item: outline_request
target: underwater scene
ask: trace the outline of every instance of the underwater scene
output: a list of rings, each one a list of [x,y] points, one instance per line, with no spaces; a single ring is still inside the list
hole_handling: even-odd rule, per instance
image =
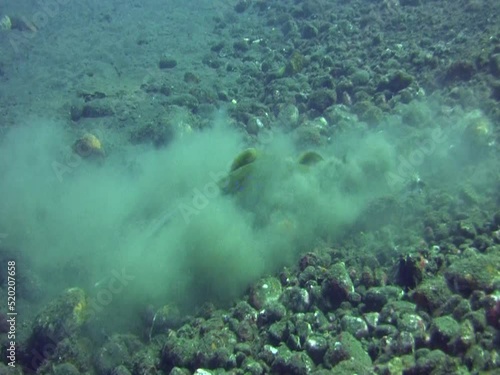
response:
[[[351,375],[500,375],[500,0],[4,0],[0,6],[0,375],[201,375],[328,374]]]

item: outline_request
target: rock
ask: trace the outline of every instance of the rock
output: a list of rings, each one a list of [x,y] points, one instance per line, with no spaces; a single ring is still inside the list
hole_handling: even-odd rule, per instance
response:
[[[368,290],[363,299],[364,304],[367,312],[371,312],[375,311],[379,312],[388,301],[393,300],[397,300],[401,299],[404,294],[403,290],[401,288],[393,286],[384,286],[382,287],[373,287]]]
[[[286,315],[286,309],[280,302],[274,301],[276,302],[270,302],[266,303],[264,308],[259,312],[258,319],[258,325],[261,326],[268,325],[280,320]]]
[[[354,292],[354,286],[347,270],[344,262],[340,262],[331,266],[325,279],[322,284],[322,294],[333,307],[338,307],[342,302],[347,300],[350,294]]]
[[[314,363],[311,358],[309,358],[307,354],[303,352],[295,353],[291,352],[285,347],[280,347],[276,356],[273,362],[272,361],[271,369],[273,373],[296,375],[306,375],[310,373],[315,368]]]
[[[308,290],[298,287],[290,287],[285,289],[279,301],[289,310],[296,313],[299,312],[307,312],[311,304],[311,300]]]
[[[350,76],[350,79],[354,85],[358,86],[367,85],[370,79],[370,74],[368,71],[361,69],[356,69],[354,73]]]
[[[340,362],[348,360],[354,360],[359,363],[364,367],[368,368],[372,366],[372,361],[369,355],[363,348],[360,342],[353,337],[350,333],[344,332],[335,338],[335,339],[331,341],[327,351],[324,357],[324,366],[327,368],[331,368],[339,364]]]
[[[407,73],[403,71],[397,71],[386,77],[378,84],[377,91],[382,91],[387,90],[395,94],[411,85],[414,81],[414,77]]]
[[[489,62],[491,74],[497,78],[500,78],[500,53],[496,53],[491,56]]]
[[[452,317],[448,316],[442,316],[434,319],[430,328],[431,336],[431,344],[434,348],[438,348],[445,351],[448,349],[448,345],[452,339],[460,333],[460,327],[459,323],[455,321]]]
[[[138,338],[132,335],[117,335],[112,336],[97,352],[95,362],[95,366],[100,374],[106,374],[110,373],[119,366],[122,365],[128,368],[133,368],[133,363],[132,358],[134,354],[138,352],[142,346],[142,345]]]
[[[301,30],[301,34],[304,39],[311,39],[316,38],[318,34],[318,30],[315,26],[310,23],[305,23]]]
[[[421,283],[410,295],[413,301],[420,307],[430,312],[444,305],[452,295],[444,278],[440,277],[428,279]]]
[[[403,301],[391,301],[386,304],[380,313],[379,319],[381,323],[387,323],[395,325],[403,314],[408,313],[415,313],[417,306],[411,302]]]
[[[81,113],[77,114],[72,114],[72,116],[77,116],[77,118],[83,117],[84,118],[97,118],[111,116],[115,113],[110,103],[106,100],[94,100],[83,105],[81,109]]]
[[[455,362],[443,352],[440,350],[436,350],[430,351],[427,349],[422,349],[417,351],[415,355],[417,358],[415,366],[407,370],[411,373],[420,374],[456,374],[457,366]]]
[[[420,316],[416,314],[412,313],[405,313],[398,319],[397,326],[398,330],[401,331],[412,333],[416,339],[420,340],[421,342],[425,341],[426,337],[426,331],[427,325],[424,319]]]
[[[181,337],[176,337],[176,335],[172,335],[167,338],[162,351],[162,360],[167,367],[167,368],[180,367],[185,367],[190,368],[194,363],[197,351],[200,346],[200,344],[197,338],[190,339]]]
[[[326,352],[328,348],[328,342],[326,338],[318,334],[313,334],[306,339],[305,346],[306,351],[316,364],[319,364],[323,362],[323,357]]]
[[[469,81],[472,77],[475,72],[475,69],[473,63],[469,61],[454,61],[447,69],[445,79],[447,81]]]
[[[280,321],[272,324],[267,330],[268,336],[273,344],[277,345],[281,343],[286,341],[289,336],[291,331],[294,329],[293,324],[289,321]]]
[[[101,142],[94,134],[86,133],[80,138],[75,141],[72,147],[73,150],[76,154],[85,159],[101,159],[105,156],[105,152]]]
[[[162,69],[172,69],[176,67],[177,66],[177,62],[176,59],[173,58],[168,56],[162,56],[160,59],[159,64],[159,68]]]
[[[252,288],[250,293],[250,297],[249,303],[255,308],[259,310],[268,304],[276,301],[280,298],[282,291],[281,283],[278,279],[273,277],[269,277],[261,280],[256,283]]]
[[[251,3],[251,0],[239,0],[234,7],[234,10],[238,13],[242,13],[246,11],[249,7]]]
[[[482,290],[486,292],[492,292],[495,280],[499,279],[500,259],[499,253],[490,253],[486,255],[475,252],[469,252],[467,256],[454,262],[446,269],[445,274],[446,279],[452,287],[454,291],[462,294],[466,296],[470,295],[475,290]]]
[[[55,345],[63,339],[77,334],[80,328],[86,321],[90,313],[89,311],[88,298],[83,290],[79,288],[70,288],[64,292],[61,296],[47,305],[36,317],[33,324],[33,328],[32,341],[35,348],[42,348],[48,345]]]
[[[321,113],[336,102],[337,96],[336,98],[336,93],[334,90],[324,89],[320,89],[313,92],[310,96],[308,102],[308,107],[312,109],[316,110]]]
[[[368,326],[366,322],[361,318],[348,315],[344,315],[341,320],[341,327],[343,332],[348,332],[354,336],[358,339],[360,339],[363,337],[367,337],[369,332],[368,331]]]
[[[262,365],[258,362],[250,358],[247,358],[242,364],[242,368],[245,372],[245,374],[254,375],[260,375],[264,373],[264,369]]]

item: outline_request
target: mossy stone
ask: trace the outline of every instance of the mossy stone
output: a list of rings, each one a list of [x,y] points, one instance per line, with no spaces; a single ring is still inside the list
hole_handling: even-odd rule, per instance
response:
[[[298,162],[299,164],[308,166],[317,164],[318,163],[324,160],[324,159],[319,153],[312,151],[309,151],[305,152],[299,157]]]

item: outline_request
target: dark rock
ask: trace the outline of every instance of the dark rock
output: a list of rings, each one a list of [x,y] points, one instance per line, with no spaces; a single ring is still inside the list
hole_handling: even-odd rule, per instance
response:
[[[436,309],[441,307],[451,298],[452,292],[450,291],[446,282],[442,277],[436,277],[434,278],[430,278],[421,283],[411,294],[412,299],[419,307],[424,309],[429,312],[435,311]]]
[[[31,340],[34,350],[40,350],[49,345],[54,346],[63,339],[77,334],[89,316],[90,312],[89,310],[88,299],[84,291],[78,288],[70,288],[64,292],[61,296],[47,305],[36,317],[33,324],[33,328]]]
[[[474,66],[471,62],[467,61],[455,61],[448,67],[446,73],[446,78],[445,76],[446,81],[457,81],[455,80],[464,81],[469,81],[472,77],[475,71]]]
[[[162,56],[160,59],[159,64],[159,68],[162,69],[171,69],[176,67],[177,65],[177,61],[173,58],[166,56]]]
[[[393,300],[399,300],[404,295],[403,290],[398,287],[392,286],[384,286],[382,287],[373,287],[368,290],[363,299],[365,306],[365,311],[375,311],[379,312],[388,301]]]
[[[495,77],[500,78],[500,53],[496,53],[490,56],[490,67],[491,75],[492,73]]]
[[[409,373],[416,374],[454,374],[457,369],[457,366],[455,362],[443,352],[440,350],[435,350],[431,351],[427,350],[418,350],[415,355],[416,355],[417,359],[415,366],[409,369],[408,368]]]
[[[286,315],[286,308],[281,303],[277,302],[271,302],[266,304],[264,309],[259,312],[257,321],[259,326],[268,325],[280,320]]]
[[[162,147],[168,144],[172,140],[174,136],[174,131],[172,123],[148,123],[134,130],[130,134],[130,141],[134,144],[146,143],[150,143],[157,147]]]
[[[394,325],[388,324],[379,324],[375,329],[374,334],[375,336],[380,338],[386,336],[393,336],[397,334],[398,330]]]
[[[241,321],[243,320],[252,319],[256,319],[257,315],[257,311],[245,301],[241,301],[236,304],[231,315],[235,318]]]
[[[302,27],[301,34],[304,39],[312,39],[318,36],[318,29],[313,25],[309,23],[307,23]]]
[[[325,279],[322,284],[322,294],[332,306],[338,307],[342,302],[347,300],[350,293],[354,292],[354,286],[344,263],[340,262],[331,266]]]
[[[290,333],[294,329],[293,325],[290,321],[284,322],[286,321],[281,321],[274,323],[268,328],[267,332],[272,344],[277,345],[282,342],[286,341]]]
[[[310,335],[305,342],[305,349],[309,356],[313,359],[316,364],[322,363],[324,355],[328,347],[328,342],[326,338],[318,334]]]
[[[84,118],[96,118],[110,116],[114,114],[114,110],[110,106],[109,102],[100,100],[98,101],[94,101],[87,103],[83,106],[81,110],[81,114],[73,114],[79,118],[78,115]]]
[[[233,43],[233,49],[238,52],[247,52],[250,48],[250,44],[245,40],[240,40]]]
[[[251,3],[251,0],[241,0],[234,6],[234,10],[238,13],[242,13],[246,11],[249,7]]]
[[[307,354],[303,352],[298,353],[294,353],[286,351],[281,350],[276,357],[272,364],[271,369],[274,373],[296,375],[305,375],[310,374],[314,367],[314,362],[309,358]]]
[[[393,341],[390,349],[392,354],[397,355],[401,355],[413,353],[415,348],[415,339],[412,333],[404,331],[398,333]]]
[[[332,90],[326,89],[320,89],[313,92],[310,96],[308,102],[308,107],[312,109],[316,110],[321,113],[336,102],[336,92]]]
[[[448,345],[451,340],[460,333],[460,327],[459,323],[455,321],[452,317],[448,316],[442,316],[434,319],[432,324],[430,328],[431,336],[431,345],[436,348],[446,351],[448,349]]]
[[[288,309],[296,313],[299,312],[307,312],[311,304],[311,299],[307,290],[297,286],[295,287],[290,287],[285,289],[279,301]]]
[[[177,337],[174,335],[170,335],[166,341],[162,353],[162,361],[168,370],[174,367],[180,367],[193,368],[194,362],[199,345],[200,345],[198,340],[194,338],[192,339]]]
[[[414,81],[414,77],[407,73],[403,71],[397,71],[392,74],[384,78],[378,85],[377,90],[382,91],[387,90],[395,94],[411,85]]]

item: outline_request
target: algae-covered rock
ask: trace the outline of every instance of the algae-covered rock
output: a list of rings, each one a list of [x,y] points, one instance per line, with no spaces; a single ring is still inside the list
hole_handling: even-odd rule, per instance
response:
[[[95,366],[99,374],[111,374],[114,369],[122,365],[129,369],[133,368],[133,356],[140,351],[143,346],[136,336],[129,334],[115,334],[99,349],[95,358]]]
[[[250,148],[245,150],[236,157],[233,162],[231,166],[230,171],[232,172],[242,167],[254,162],[257,158],[258,157],[258,153],[256,149],[254,148]]]
[[[289,76],[294,75],[298,73],[303,69],[305,60],[303,55],[297,51],[294,51],[287,64],[285,70],[284,75]]]
[[[219,181],[219,187],[224,194],[234,194],[246,191],[250,193],[252,189],[254,190],[260,186],[266,180],[266,176],[273,175],[275,178],[278,173],[290,174],[294,172],[292,167],[291,171],[284,160],[278,160],[269,155],[263,154],[254,148],[248,148],[242,152],[236,157],[231,165],[228,175]],[[302,154],[298,160],[297,166],[312,166],[325,159],[315,151],[309,151]]]
[[[368,354],[363,348],[360,342],[349,333],[347,332],[343,332],[331,341],[329,348],[324,357],[325,367],[331,368],[344,361],[354,360],[363,367],[370,368],[372,364],[372,360]]]
[[[55,344],[59,342],[63,339],[77,333],[80,328],[89,316],[88,300],[84,291],[79,288],[70,288],[64,292],[61,296],[51,303],[36,316],[33,327],[33,334],[32,338],[35,346],[44,345],[48,343]]]
[[[263,279],[256,283],[252,288],[249,301],[252,306],[257,309],[262,309],[266,305],[272,302],[276,301],[280,298],[282,291],[281,284],[278,279],[272,277],[268,277],[270,278]]]
[[[219,186],[224,194],[234,194],[240,191],[244,188],[247,181],[250,177],[253,170],[252,164],[256,161],[259,154],[255,148],[249,148],[240,153],[234,160],[230,168],[229,174],[219,182]]]
[[[90,133],[85,133],[81,138],[77,139],[73,145],[73,151],[81,157],[84,158],[101,158],[105,156],[105,152],[101,142],[96,136]]]
[[[492,291],[496,282],[500,279],[500,256],[495,253],[485,255],[473,252],[470,252],[463,258],[455,262],[445,270],[445,275],[446,279],[455,292],[465,295],[469,295],[475,290],[482,290],[488,292]]]
[[[298,162],[300,164],[305,165],[307,166],[316,164],[324,160],[322,156],[318,153],[313,151],[309,151],[305,152],[299,157]]]

